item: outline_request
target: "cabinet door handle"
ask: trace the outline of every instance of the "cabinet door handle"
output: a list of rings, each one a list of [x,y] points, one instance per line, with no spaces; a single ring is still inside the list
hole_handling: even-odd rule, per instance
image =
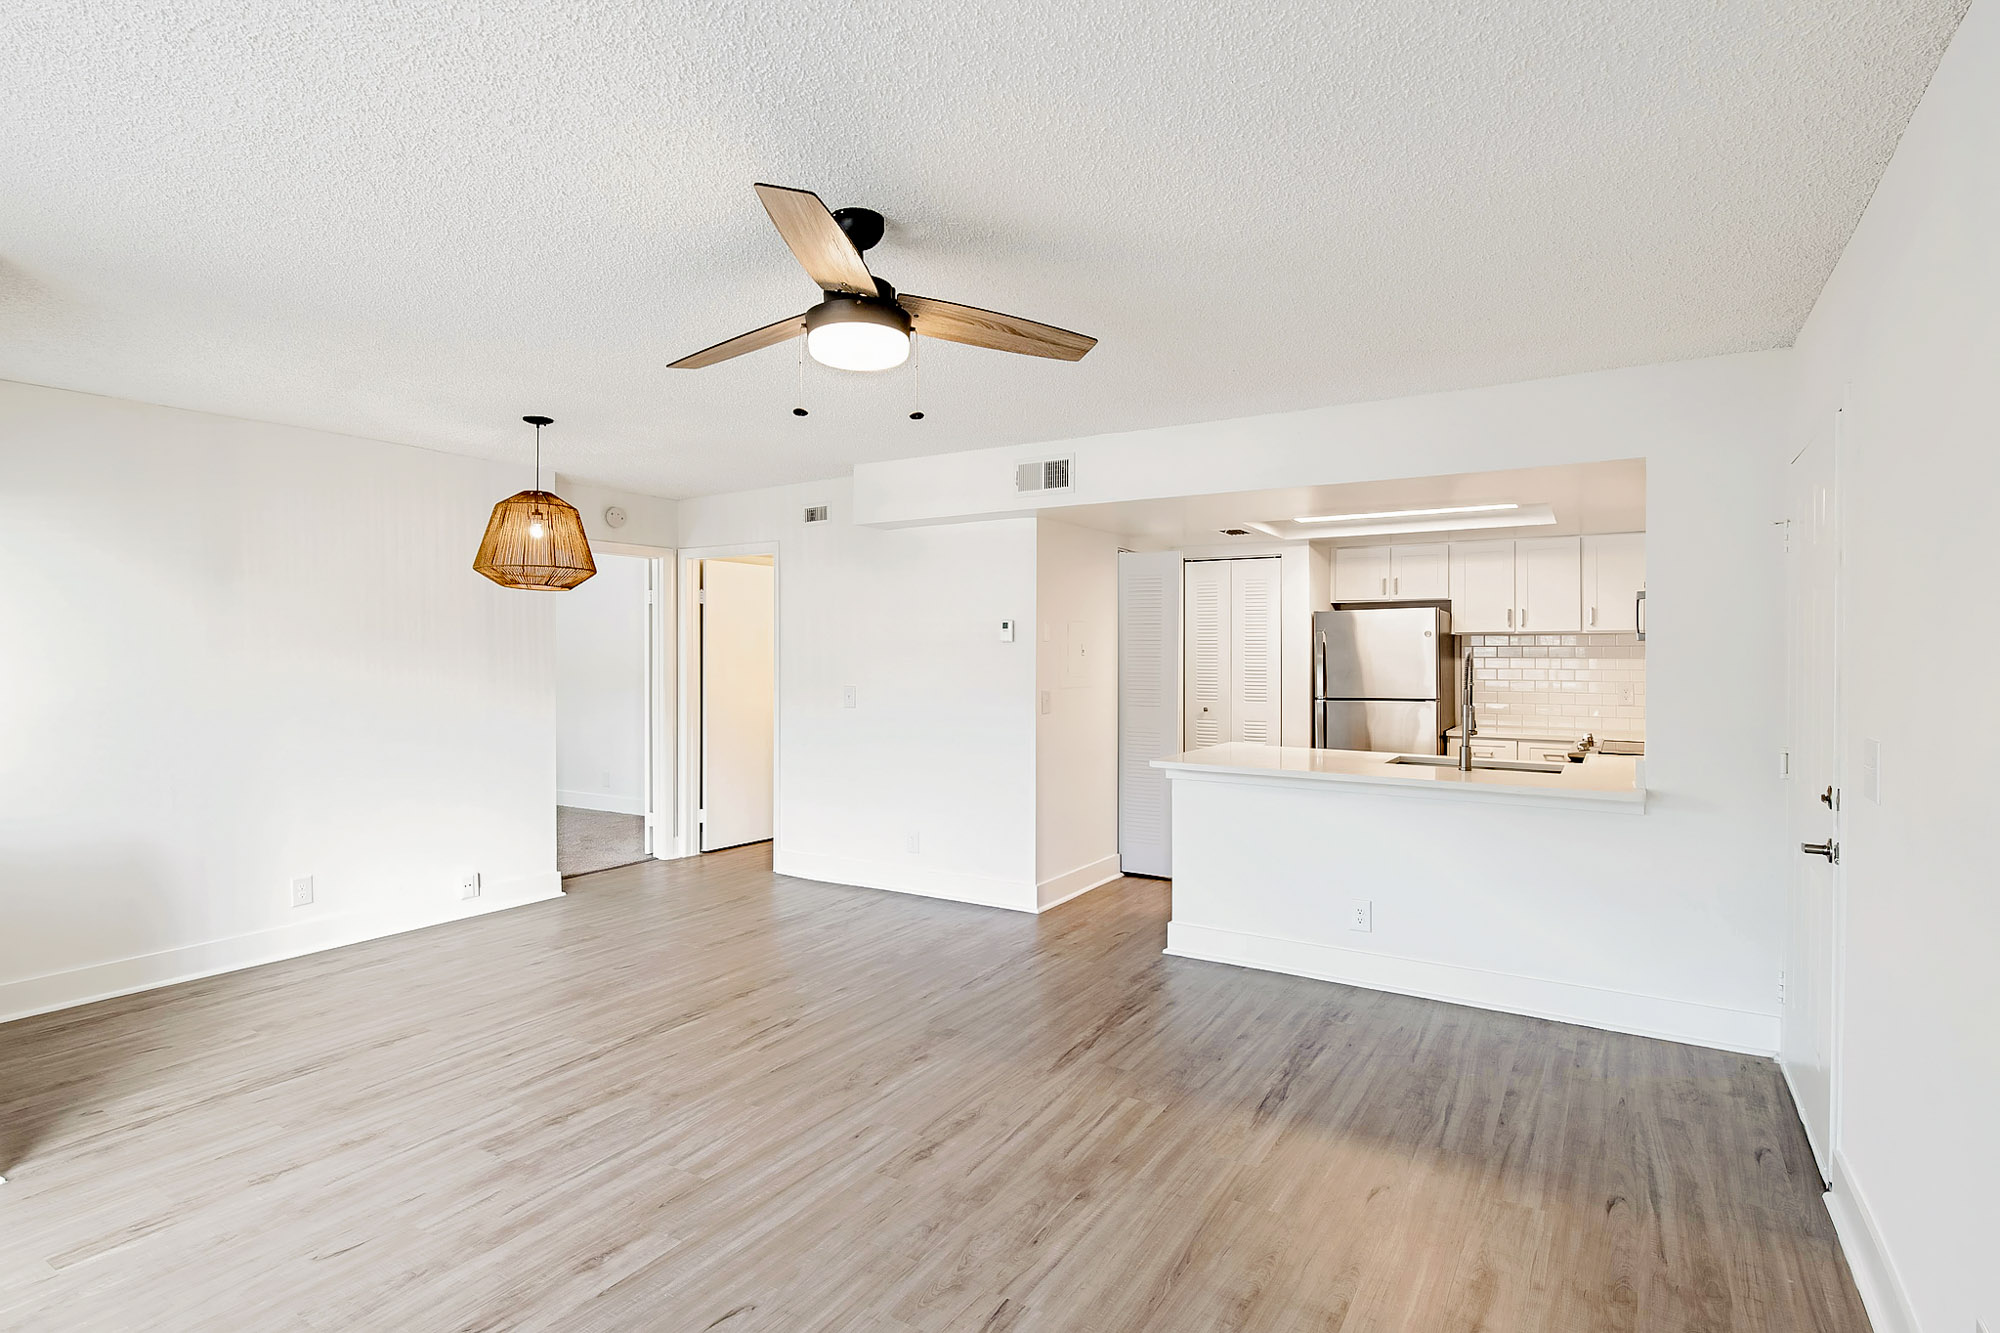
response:
[[[1381,581],[1382,586],[1381,590],[1384,595],[1388,594],[1389,589],[1388,587],[1389,581],[1387,577],[1383,577]]]
[[[1393,579],[1394,592],[1400,593],[1400,577],[1398,576]]]
[[[1514,611],[1510,607],[1507,612],[1507,624],[1510,629],[1514,627]]]
[[[1589,611],[1589,624],[1595,626],[1597,608],[1593,605]]]
[[[1522,628],[1527,628],[1529,621],[1528,614],[1528,610],[1525,606],[1521,608],[1520,617],[1520,624]]]

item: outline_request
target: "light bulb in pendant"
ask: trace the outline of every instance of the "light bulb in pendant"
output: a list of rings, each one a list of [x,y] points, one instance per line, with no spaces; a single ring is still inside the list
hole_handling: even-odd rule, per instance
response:
[[[546,534],[546,528],[542,518],[538,515],[531,520],[528,530],[530,536],[538,540],[543,538]]]

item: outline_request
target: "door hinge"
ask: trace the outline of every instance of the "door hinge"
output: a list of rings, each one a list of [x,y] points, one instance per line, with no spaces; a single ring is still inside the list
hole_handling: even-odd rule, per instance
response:
[[[695,600],[697,604],[705,604],[706,596],[705,589],[697,589],[695,596]]]

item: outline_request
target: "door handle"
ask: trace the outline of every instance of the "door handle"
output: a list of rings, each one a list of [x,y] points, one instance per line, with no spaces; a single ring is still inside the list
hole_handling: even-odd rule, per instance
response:
[[[1839,864],[1839,843],[1830,840],[1822,843],[1801,843],[1800,848],[1803,853],[1822,856],[1831,864]]]

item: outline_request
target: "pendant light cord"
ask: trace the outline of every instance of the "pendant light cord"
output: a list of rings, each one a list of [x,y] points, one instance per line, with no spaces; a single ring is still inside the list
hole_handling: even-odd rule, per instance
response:
[[[535,423],[534,489],[538,492],[540,491],[540,444],[542,427],[540,423]]]

